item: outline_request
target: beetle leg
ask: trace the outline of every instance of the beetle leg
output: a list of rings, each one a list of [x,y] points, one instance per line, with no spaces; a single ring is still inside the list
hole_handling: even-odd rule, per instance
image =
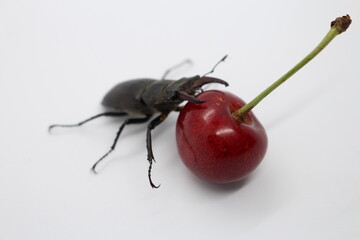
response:
[[[126,119],[120,127],[113,142],[112,146],[111,146],[109,151],[105,154],[92,166],[91,170],[95,173],[97,173],[96,170],[96,166],[106,157],[114,150],[120,135],[125,126],[131,124],[138,124],[146,122],[150,119],[152,115],[147,115],[146,117],[142,118],[134,118]]]
[[[55,127],[78,127],[84,124],[85,123],[100,117],[105,116],[122,116],[127,115],[127,113],[121,112],[104,112],[106,113],[102,113],[89,118],[76,124],[65,124],[67,125],[60,124],[50,125],[48,129],[49,133]]]
[[[187,59],[174,66],[166,70],[164,74],[161,79],[162,80],[164,80],[170,72],[177,68],[178,68],[186,64],[192,64],[192,61],[189,59]]]
[[[161,185],[156,186],[152,181],[151,176],[151,172],[153,160],[155,163],[155,161],[152,149],[151,130],[152,130],[166,119],[168,115],[167,113],[163,113],[157,117],[150,122],[147,129],[146,145],[148,154],[147,157],[148,162],[149,160],[150,166],[149,164],[148,175],[149,181],[152,188],[157,188]]]

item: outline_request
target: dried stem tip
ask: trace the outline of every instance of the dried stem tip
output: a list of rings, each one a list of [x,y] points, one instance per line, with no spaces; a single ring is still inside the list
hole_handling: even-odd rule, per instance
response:
[[[334,28],[338,29],[340,33],[345,32],[351,23],[352,21],[349,15],[347,15],[345,16],[339,17],[335,19],[335,20],[331,22],[331,27]]]

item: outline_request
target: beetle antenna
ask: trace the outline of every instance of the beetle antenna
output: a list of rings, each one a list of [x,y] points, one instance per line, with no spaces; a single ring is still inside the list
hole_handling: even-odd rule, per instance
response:
[[[213,73],[216,68],[220,63],[225,61],[228,56],[229,55],[225,55],[221,60],[217,62],[211,71],[203,75],[202,77],[204,77],[212,73]]]
[[[185,59],[185,60],[170,68],[166,70],[164,74],[161,79],[162,80],[164,80],[170,72],[177,68],[178,68],[184,65],[188,64],[192,65],[194,63],[189,59]]]

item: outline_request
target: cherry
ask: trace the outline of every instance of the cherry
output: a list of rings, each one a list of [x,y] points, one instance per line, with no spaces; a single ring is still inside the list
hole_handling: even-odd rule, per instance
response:
[[[178,147],[180,155],[184,163],[190,170],[201,178],[210,182],[217,183],[228,183],[237,181],[246,176],[256,168],[264,157],[267,147],[267,136],[264,128],[252,112],[248,113],[243,121],[234,120],[233,113],[245,105],[245,102],[236,96],[228,92],[212,90],[201,93],[196,97],[206,102],[202,104],[187,103],[180,114],[177,122],[176,133]]]
[[[185,165],[196,175],[202,179],[214,183],[227,183],[239,181],[245,177],[255,169],[260,163],[265,155],[267,147],[267,136],[265,130],[251,110],[264,98],[289,78],[306,64],[325,48],[335,37],[346,30],[351,22],[349,15],[338,18],[331,23],[331,29],[315,49],[283,76],[266,89],[250,102],[247,104],[242,100],[236,96],[228,92],[216,91],[206,91],[196,96],[201,100],[206,102],[201,104],[187,103],[180,113],[176,127],[176,133],[177,145],[180,156]]]

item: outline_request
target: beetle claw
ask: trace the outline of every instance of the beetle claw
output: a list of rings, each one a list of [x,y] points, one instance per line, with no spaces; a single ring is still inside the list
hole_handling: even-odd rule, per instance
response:
[[[160,187],[160,183],[159,185],[155,185],[152,180],[151,178],[151,174],[152,166],[153,162],[155,162],[155,159],[152,157],[149,158],[148,156],[148,160],[150,164],[148,170],[148,176],[149,182],[152,188],[156,188],[155,189]]]
[[[203,85],[211,83],[217,83],[225,85],[226,87],[230,85],[225,81],[217,78],[209,77],[202,77],[198,79],[197,79],[192,86],[194,88],[201,88]]]
[[[197,104],[201,104],[205,102],[206,101],[203,101],[199,99],[194,96],[190,95],[187,93],[183,91],[179,91],[178,93],[180,97],[184,100]]]
[[[98,174],[98,173],[94,167],[94,165],[91,169],[91,170],[94,174]]]

